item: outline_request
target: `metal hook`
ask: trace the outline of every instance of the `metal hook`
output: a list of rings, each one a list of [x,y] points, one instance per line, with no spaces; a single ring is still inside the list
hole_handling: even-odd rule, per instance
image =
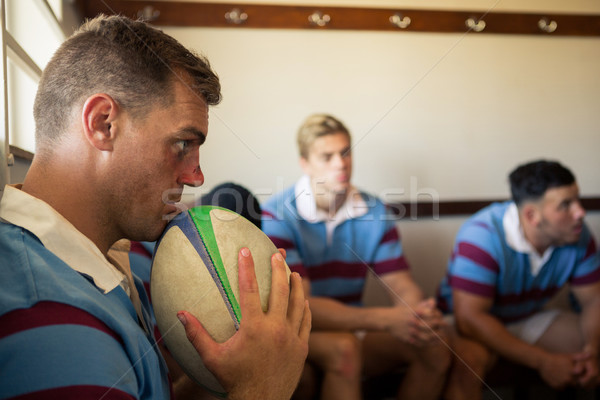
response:
[[[309,22],[313,25],[319,26],[321,27],[325,26],[330,22],[331,18],[328,14],[323,14],[319,11],[316,11],[308,17]]]
[[[484,20],[475,18],[473,17],[469,17],[465,22],[466,26],[471,30],[475,31],[476,32],[480,32],[484,30],[486,26],[486,22]]]
[[[143,8],[143,9],[138,11],[137,13],[137,17],[142,20],[148,22],[156,20],[159,16],[160,15],[160,11],[159,10],[155,10],[153,6],[148,5]]]
[[[551,33],[555,31],[556,30],[558,25],[556,21],[552,20],[549,21],[546,17],[542,18],[538,21],[538,28],[542,31],[547,33]]]
[[[403,16],[399,13],[396,13],[388,18],[391,24],[397,27],[402,29],[406,29],[411,23],[411,19],[407,16]]]
[[[225,18],[228,23],[230,23],[238,25],[243,23],[248,19],[248,15],[244,12],[238,8],[235,8],[230,11],[226,13],[225,14]]]

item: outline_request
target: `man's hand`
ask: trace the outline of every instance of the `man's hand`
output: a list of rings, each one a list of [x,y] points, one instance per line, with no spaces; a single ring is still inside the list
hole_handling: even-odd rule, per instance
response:
[[[272,282],[269,300],[269,307],[266,313],[262,311],[252,257],[248,249],[243,248],[238,255],[239,272],[240,305],[242,317],[239,330],[225,343],[216,343],[196,318],[184,311],[179,314],[185,326],[187,336],[202,358],[205,364],[215,375],[228,392],[228,398],[241,400],[262,399],[283,399],[290,398],[299,380],[308,351],[308,341],[311,325],[311,314],[307,302],[304,297],[301,279],[298,274],[292,272],[289,285],[282,254],[278,253],[272,257]]]
[[[418,322],[415,313],[409,307],[397,305],[398,306],[391,307],[385,310],[385,314],[383,317],[387,322],[387,331],[393,336],[400,340],[411,344],[415,344],[415,338]]]
[[[407,306],[397,306],[392,308],[393,315],[392,324],[390,330],[391,334],[403,341],[416,345],[425,345],[439,338],[443,333],[443,327],[447,325],[443,320],[441,312],[435,307],[435,300],[430,298],[419,303],[412,310]]]
[[[575,361],[580,372],[577,378],[577,383],[582,387],[587,388],[591,388],[598,384],[599,377],[598,356],[595,351],[591,350],[588,345],[582,352],[575,355]]]
[[[556,389],[561,389],[567,386],[577,384],[577,377],[581,374],[582,370],[581,364],[577,362],[577,356],[572,354],[558,353],[552,353],[546,352],[544,358],[539,367],[538,371],[542,379],[550,386]]]
[[[443,319],[442,314],[436,307],[435,299],[429,298],[418,303],[415,307],[413,311],[416,315],[412,322],[412,341],[415,345],[422,346],[446,337],[445,331],[443,329],[446,325]]]

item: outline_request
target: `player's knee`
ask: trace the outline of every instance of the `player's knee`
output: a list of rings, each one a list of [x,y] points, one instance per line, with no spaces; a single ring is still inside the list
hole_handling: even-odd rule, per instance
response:
[[[427,367],[434,373],[441,374],[445,374],[449,369],[452,363],[452,354],[449,348],[442,344],[437,344],[431,346],[423,352],[423,356],[422,360],[426,363]]]
[[[342,375],[346,378],[353,378],[360,375],[361,357],[361,344],[354,334],[341,334],[335,341],[332,347],[332,353],[333,355],[330,364],[331,369],[336,373]]]
[[[456,354],[453,361],[453,367],[458,373],[462,372],[466,374],[477,376],[484,376],[486,371],[493,361],[494,357],[492,353],[487,348],[481,344],[473,341],[465,341],[455,348]]]
[[[414,347],[414,352],[409,365],[417,370],[427,374],[429,376],[442,376],[446,374],[450,367],[452,362],[452,355],[450,349],[445,345],[441,343],[434,343],[422,346]]]

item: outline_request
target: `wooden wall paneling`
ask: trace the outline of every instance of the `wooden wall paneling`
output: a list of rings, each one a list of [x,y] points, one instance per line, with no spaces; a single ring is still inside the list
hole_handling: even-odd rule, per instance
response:
[[[427,202],[405,202],[388,204],[393,213],[400,219],[434,219],[438,217],[449,216],[464,216],[473,214],[485,207],[495,202],[502,202],[508,199],[494,199],[492,200],[474,200],[456,201],[441,201],[437,203]],[[582,206],[589,211],[600,211],[600,198],[596,197],[587,197],[581,199]]]
[[[440,11],[432,10],[313,6],[297,6],[221,3],[204,3],[173,1],[90,0],[76,0],[78,7],[84,17],[92,17],[100,13],[110,14],[117,13],[136,18],[145,15],[154,25],[190,27],[240,27],[247,28],[365,30],[431,32],[465,32],[471,30],[478,32],[478,27],[483,28],[480,33],[544,35],[600,36],[600,15],[591,15],[489,12],[475,11]],[[395,25],[389,19],[397,14],[399,22],[405,17],[410,18],[410,23],[404,29]],[[322,24],[311,22],[310,17],[316,13],[322,17]],[[472,20],[472,27],[467,26],[468,19]],[[480,19],[485,22],[476,25]],[[236,20],[235,16],[244,16]]]
[[[24,150],[18,147],[10,145],[9,147],[10,151],[10,152],[14,157],[19,158],[26,161],[32,161],[34,156],[34,154],[26,150]]]

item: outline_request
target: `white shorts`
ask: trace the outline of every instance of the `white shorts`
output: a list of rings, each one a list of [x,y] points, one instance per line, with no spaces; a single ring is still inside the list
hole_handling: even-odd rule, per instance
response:
[[[530,344],[536,343],[546,331],[559,314],[561,311],[557,309],[550,309],[541,311],[525,319],[512,323],[506,324],[507,330],[520,339]]]
[[[513,323],[506,324],[505,326],[510,333],[522,340],[530,344],[536,343],[546,331],[552,323],[561,312],[559,309],[550,309],[548,310],[543,310],[524,319]],[[454,325],[454,315],[450,314],[444,317],[444,319],[450,326]]]

